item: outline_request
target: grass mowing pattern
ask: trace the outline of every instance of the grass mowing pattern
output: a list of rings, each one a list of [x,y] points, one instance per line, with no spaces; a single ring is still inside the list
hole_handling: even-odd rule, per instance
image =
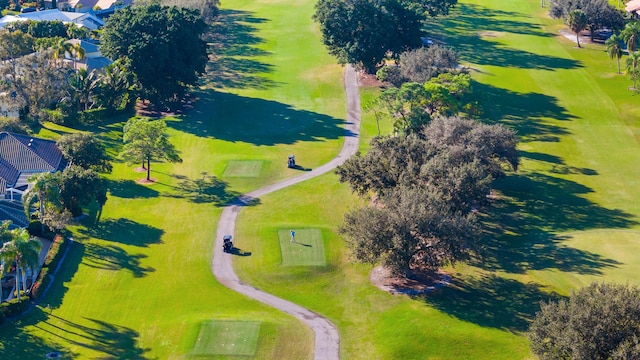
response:
[[[262,166],[263,161],[259,160],[229,160],[227,166],[223,174],[224,177],[259,177]]]
[[[325,266],[326,263],[321,231],[318,229],[293,229],[295,232],[295,242],[291,242],[290,233],[290,229],[278,231],[283,266]]]
[[[256,351],[256,347],[260,329],[260,322],[238,321],[210,321],[201,324],[197,340],[192,350],[191,354],[196,356],[217,355],[230,355],[253,356]]]

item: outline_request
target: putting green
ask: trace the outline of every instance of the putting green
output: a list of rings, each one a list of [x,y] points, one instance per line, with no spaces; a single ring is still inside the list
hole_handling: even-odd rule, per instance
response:
[[[325,266],[326,263],[322,238],[322,232],[318,229],[293,229],[295,232],[295,241],[291,242],[290,229],[278,230],[278,234],[280,245],[283,266]]]
[[[191,354],[196,356],[217,355],[230,355],[251,356],[255,355],[257,342],[260,330],[261,322],[239,321],[209,321],[201,324],[197,339],[192,349]]]
[[[261,171],[263,160],[232,160],[228,162],[222,177],[258,177]]]

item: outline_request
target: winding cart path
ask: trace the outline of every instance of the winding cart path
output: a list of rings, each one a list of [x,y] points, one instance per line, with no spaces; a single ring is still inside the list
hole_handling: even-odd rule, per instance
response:
[[[338,332],[334,325],[328,320],[320,315],[303,307],[260,290],[240,281],[235,272],[232,265],[232,256],[221,251],[222,247],[222,237],[226,234],[234,234],[236,219],[242,207],[256,198],[323,174],[342,164],[346,159],[355,154],[358,148],[360,121],[360,105],[357,75],[355,69],[350,65],[346,67],[344,77],[347,100],[347,123],[345,140],[341,152],[331,161],[311,171],[275,184],[270,185],[243,195],[234,202],[224,208],[218,223],[212,262],[212,271],[217,280],[226,287],[292,315],[304,322],[315,332],[314,359],[319,360],[328,360],[339,359],[339,346],[340,340]]]

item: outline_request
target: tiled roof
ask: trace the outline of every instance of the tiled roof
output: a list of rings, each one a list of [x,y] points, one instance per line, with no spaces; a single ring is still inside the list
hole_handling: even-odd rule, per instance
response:
[[[627,2],[625,6],[625,10],[628,12],[632,12],[636,11],[640,9],[640,1],[638,0],[634,0]]]
[[[21,172],[40,172],[61,170],[65,164],[62,154],[53,141],[34,138],[24,135],[12,134],[5,132],[0,132],[0,178],[4,179],[8,185],[14,185],[19,177]]]

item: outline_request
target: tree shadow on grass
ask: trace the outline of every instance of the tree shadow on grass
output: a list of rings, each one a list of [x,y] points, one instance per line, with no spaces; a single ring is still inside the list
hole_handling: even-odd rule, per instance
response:
[[[426,30],[430,37],[455,47],[461,59],[475,64],[492,66],[550,70],[561,69],[568,69],[582,67],[581,63],[576,60],[534,53],[519,49],[511,48],[500,43],[499,39],[506,33],[546,37],[552,36],[543,30],[540,25],[527,21],[532,17],[521,13],[496,10],[479,5],[467,4],[460,4],[452,10],[451,15],[437,22],[433,21],[427,25]]]
[[[185,117],[182,121],[170,122],[167,125],[179,131],[187,132],[198,136],[215,138],[223,141],[242,142],[263,146],[270,146],[282,144],[291,144],[301,141],[324,141],[341,138],[345,132],[342,127],[344,120],[309,111],[296,109],[286,104],[274,101],[245,97],[228,93],[214,92],[201,92],[198,106]]]
[[[201,177],[195,179],[191,179],[182,175],[173,175],[173,177],[179,180],[178,185],[174,187],[175,191],[165,196],[188,199],[190,201],[196,203],[213,203],[217,206],[225,206],[240,195],[238,192],[229,190],[229,184],[213,175],[202,173]]]
[[[99,269],[116,271],[124,269],[129,271],[137,278],[144,277],[148,273],[156,270],[151,267],[143,267],[140,261],[148,256],[141,254],[130,254],[119,246],[111,245],[104,246],[88,243],[86,246],[85,256],[83,258],[83,264],[87,266]]]
[[[439,310],[463,320],[477,324],[484,327],[491,327],[516,332],[526,331],[535,314],[539,310],[541,301],[557,300],[561,298],[558,294],[545,292],[539,285],[532,283],[524,284],[518,281],[494,276],[483,276],[470,278],[453,279],[450,284],[436,291],[419,296],[426,302]]]
[[[552,121],[563,120],[568,121],[576,118],[559,104],[556,98],[541,93],[520,93],[479,83],[474,83],[474,92],[481,94],[486,100],[486,104],[483,108],[482,118],[491,123],[500,123],[516,130],[521,142],[531,142],[535,141],[556,142],[560,140],[560,136],[569,134],[566,128],[552,123]]]
[[[569,247],[563,244],[567,237],[557,236],[559,232],[580,231],[599,228],[617,228],[622,229],[637,225],[633,215],[618,209],[607,209],[581,196],[593,191],[589,188],[576,182],[539,173],[533,173],[524,175],[513,175],[498,181],[497,186],[503,195],[492,202],[492,208],[483,220],[485,234],[482,240],[481,257],[475,261],[475,265],[491,270],[501,270],[513,273],[522,273],[532,270],[555,269],[565,272],[594,275],[602,274],[604,269],[619,266],[619,262],[594,253]]]
[[[130,199],[139,198],[150,198],[159,196],[159,192],[149,187],[138,184],[134,181],[130,180],[107,180],[107,187],[111,195],[117,197]]]
[[[41,309],[36,307],[30,312],[28,316],[20,319],[20,321],[5,321],[0,326],[0,353],[3,359],[45,359],[45,354],[52,352],[58,352],[62,354],[62,359],[76,359],[79,355],[71,351],[68,347],[69,344],[64,344],[53,339],[46,339],[40,336],[36,336],[31,332],[24,331],[25,327],[43,323],[47,318],[48,314]]]
[[[94,325],[90,326],[81,324],[50,314],[47,321],[39,323],[36,327],[56,337],[59,341],[73,345],[91,349],[102,354],[98,359],[151,359],[144,355],[152,349],[140,347],[138,343],[139,333],[130,328],[113,324],[108,322],[94,319],[86,319]]]
[[[86,222],[86,228],[78,230],[80,234],[86,236],[129,245],[138,246],[147,246],[151,244],[156,244],[161,243],[161,237],[165,231],[148,225],[138,223],[128,219],[120,218],[118,219],[107,219],[94,223]]]
[[[267,19],[254,16],[254,13],[240,10],[222,9],[216,23],[212,25],[211,29],[205,38],[209,47],[210,60],[207,65],[206,76],[201,79],[202,85],[208,85],[214,88],[241,88],[268,89],[277,85],[274,81],[261,75],[273,72],[273,66],[255,59],[255,57],[264,57],[270,54],[256,46],[265,41],[256,35],[257,29],[253,24],[265,23]]]
[[[565,174],[563,175],[571,174],[586,175],[591,176],[598,175],[597,171],[593,169],[576,167],[567,165],[561,157],[555,155],[523,150],[519,151],[520,156],[532,160],[549,164],[549,172],[557,174]]]

